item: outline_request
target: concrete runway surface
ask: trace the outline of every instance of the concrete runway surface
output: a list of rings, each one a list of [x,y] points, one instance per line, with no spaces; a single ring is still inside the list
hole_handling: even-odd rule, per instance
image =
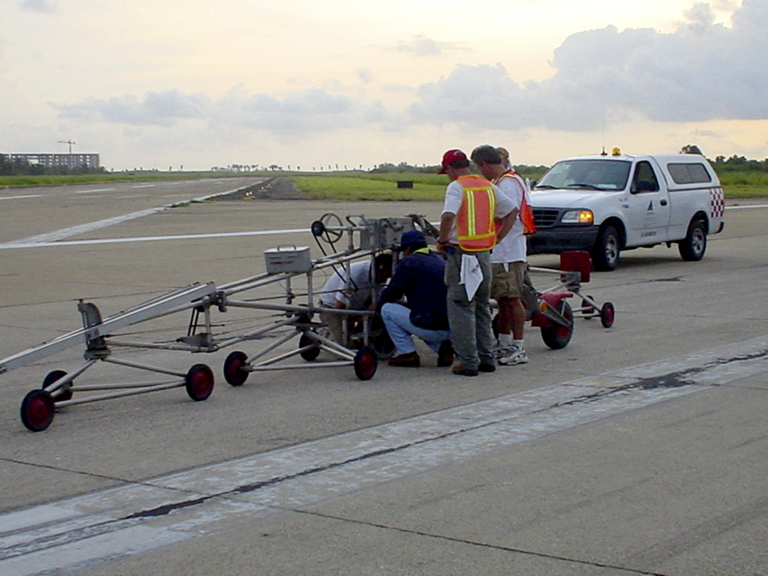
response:
[[[616,305],[616,323],[605,330],[598,320],[577,319],[572,343],[557,352],[545,346],[537,329],[526,329],[529,363],[466,379],[434,366],[434,354],[421,345],[422,368],[392,368],[381,362],[373,379],[361,383],[349,366],[253,373],[242,387],[230,387],[220,374],[228,349],[206,355],[153,350],[134,353],[144,361],[184,371],[199,361],[211,365],[217,378],[214,393],[205,402],[194,402],[180,389],[62,408],[47,431],[32,434],[18,420],[21,399],[53,369],[70,370],[82,360],[77,347],[0,376],[0,574],[187,575],[561,575],[768,576],[768,297],[768,207],[757,201],[729,201],[724,233],[712,236],[702,262],[684,263],[673,246],[625,252],[616,272],[594,274],[584,293]],[[264,272],[264,251],[279,245],[309,246],[314,258],[321,254],[307,228],[325,212],[374,218],[422,213],[437,221],[440,202],[331,202],[249,199],[227,193],[255,184],[257,178],[230,180],[0,190],[3,224],[0,228],[0,359],[80,327],[77,299],[93,301],[106,316],[196,281],[223,284]],[[535,256],[533,266],[557,267],[557,256]],[[188,317],[169,327],[184,331]]]

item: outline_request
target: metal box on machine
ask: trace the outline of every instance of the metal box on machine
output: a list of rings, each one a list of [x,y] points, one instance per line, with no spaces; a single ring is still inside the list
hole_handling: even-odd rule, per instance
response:
[[[412,218],[384,218],[368,221],[369,228],[361,231],[360,247],[365,250],[384,250],[391,249],[399,243],[400,238],[404,232],[415,229]]]
[[[292,246],[280,246],[276,248],[270,249],[264,252],[267,273],[273,274],[286,273],[304,273],[309,272],[312,268],[312,263],[310,257],[309,247],[298,247]]]

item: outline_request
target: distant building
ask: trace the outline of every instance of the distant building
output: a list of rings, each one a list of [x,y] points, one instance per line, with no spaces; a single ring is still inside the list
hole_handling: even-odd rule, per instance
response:
[[[31,164],[36,164],[41,165],[47,168],[64,167],[72,169],[85,167],[91,169],[98,169],[100,166],[99,154],[63,153],[37,153],[15,154],[5,154],[11,160],[19,159],[28,161]]]

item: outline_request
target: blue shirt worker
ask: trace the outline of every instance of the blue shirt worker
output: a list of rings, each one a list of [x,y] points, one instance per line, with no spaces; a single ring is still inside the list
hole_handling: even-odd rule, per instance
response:
[[[446,301],[447,289],[444,281],[445,263],[443,258],[429,250],[424,234],[419,230],[406,231],[402,236],[399,248],[405,255],[399,263],[388,285],[381,294],[378,305],[379,311],[389,335],[395,346],[397,354],[389,360],[389,365],[400,367],[420,367],[420,360],[412,336],[420,337],[438,356],[437,365],[443,367],[452,365],[453,359]],[[397,302],[406,297],[407,306]]]

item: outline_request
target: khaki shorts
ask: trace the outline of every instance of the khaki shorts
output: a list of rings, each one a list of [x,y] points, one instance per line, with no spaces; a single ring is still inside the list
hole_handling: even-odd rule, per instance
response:
[[[523,294],[522,290],[527,266],[526,262],[513,262],[507,264],[508,270],[504,271],[504,264],[498,263],[492,263],[492,272],[491,297],[496,300],[507,298],[522,298]]]

